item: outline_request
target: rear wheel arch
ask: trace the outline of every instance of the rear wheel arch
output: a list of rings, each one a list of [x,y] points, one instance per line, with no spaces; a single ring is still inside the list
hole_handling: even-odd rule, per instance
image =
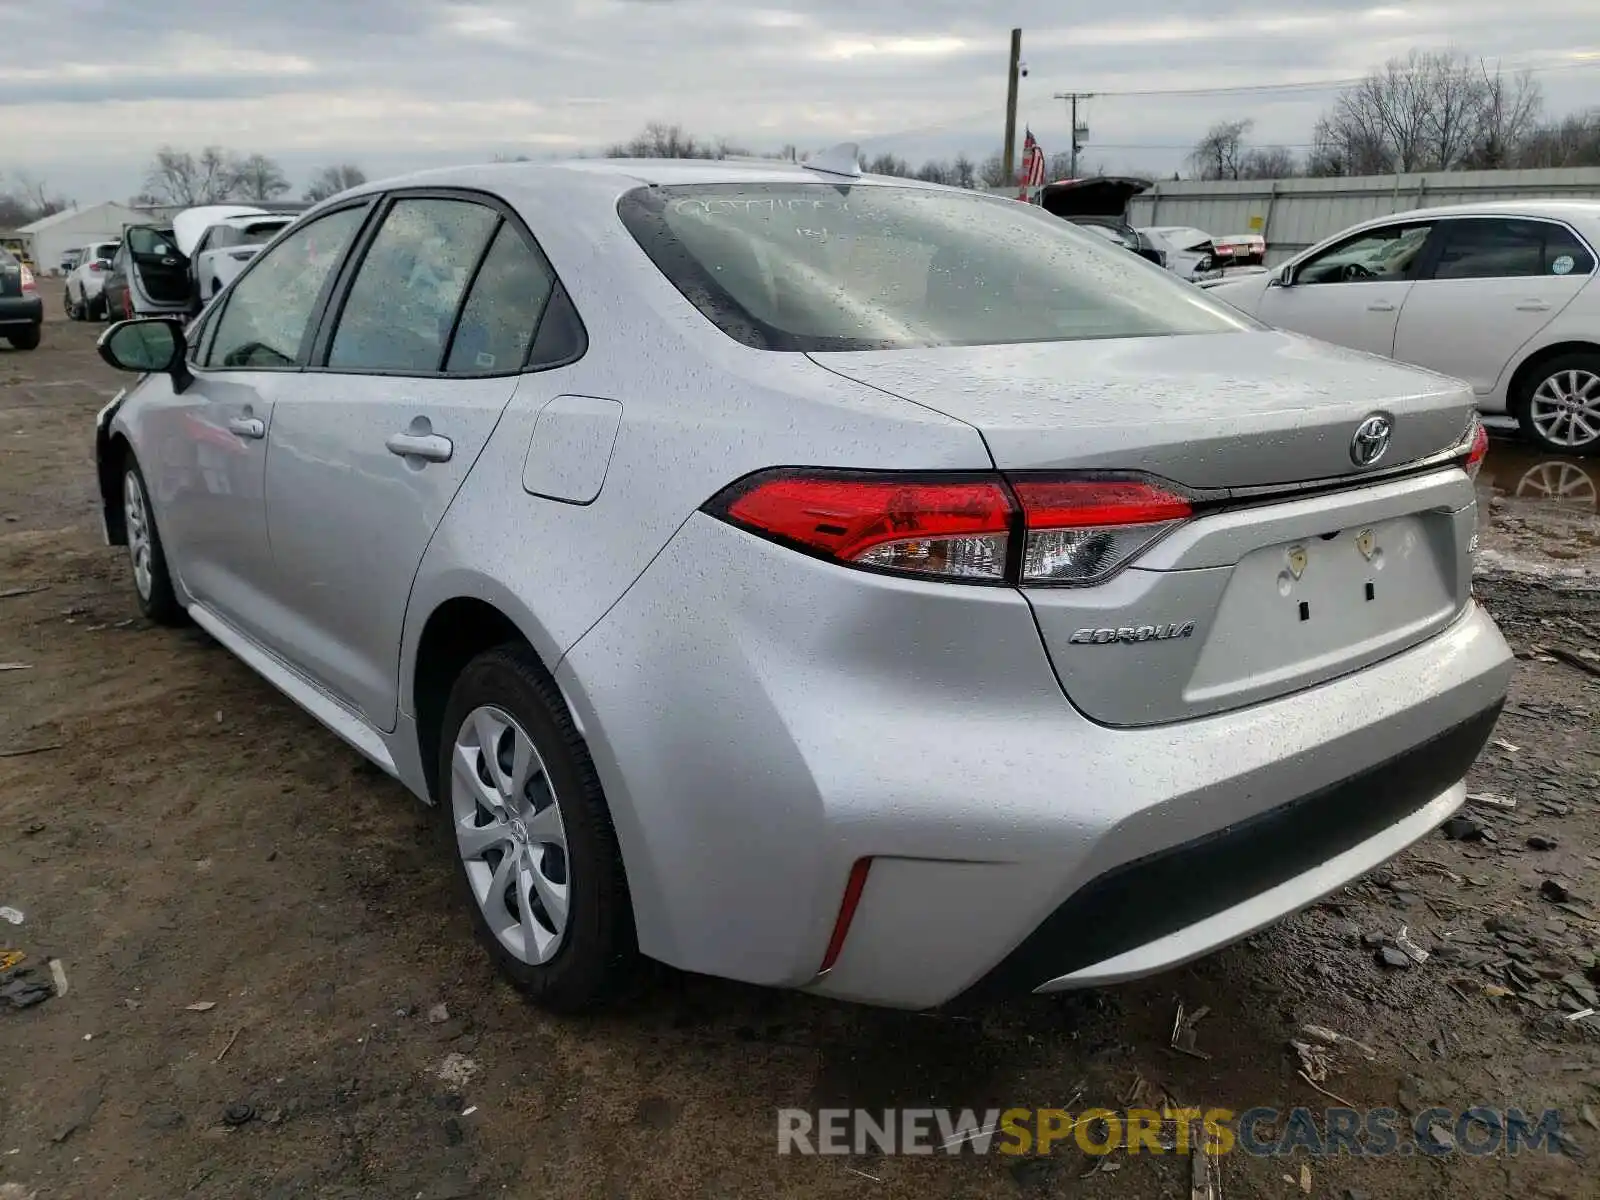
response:
[[[1507,386],[1508,413],[1519,419],[1526,408],[1534,390],[1543,378],[1540,372],[1548,363],[1571,354],[1587,354],[1600,358],[1600,344],[1583,341],[1564,341],[1542,347],[1531,354],[1517,366]]]
[[[438,603],[427,617],[417,641],[409,676],[411,684],[410,710],[415,719],[419,750],[430,797],[436,797],[438,750],[443,733],[441,724],[453,685],[467,664],[480,654],[510,642],[527,646],[558,693],[549,659],[519,623],[490,601],[477,597],[459,595]]]

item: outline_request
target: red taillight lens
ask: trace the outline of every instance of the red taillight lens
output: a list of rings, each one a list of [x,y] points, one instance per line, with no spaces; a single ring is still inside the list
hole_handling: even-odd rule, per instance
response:
[[[101,273],[105,268],[105,264],[98,262],[91,262],[88,267],[89,271],[92,273]]]
[[[1476,478],[1488,449],[1488,436],[1486,428],[1481,421],[1475,419],[1470,447],[1464,462],[1464,469],[1470,477]]]
[[[840,561],[896,572],[989,582],[1003,582],[1013,507],[999,478],[939,479],[783,471],[752,477],[712,504],[713,510],[739,525]]]
[[[22,265],[20,274],[21,282],[21,289],[24,294],[35,293],[37,289],[35,278],[30,268],[26,265]]]
[[[1012,482],[1024,512],[1027,534],[1022,567],[1022,582],[1079,585],[1100,582],[1125,564],[1194,512],[1189,498],[1145,480],[1016,480]]]
[[[1125,477],[1118,478],[882,475],[820,470],[786,469],[764,472],[736,484],[706,506],[711,513],[754,532],[843,563],[897,573],[966,582],[1079,585],[1101,582],[1193,513],[1189,498],[1157,482]],[[1009,566],[1015,536],[1024,537],[1019,569]]]

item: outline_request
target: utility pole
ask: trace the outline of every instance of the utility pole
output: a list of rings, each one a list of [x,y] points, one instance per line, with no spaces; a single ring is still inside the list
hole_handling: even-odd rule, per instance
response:
[[[1094,93],[1067,92],[1054,94],[1053,98],[1070,102],[1071,135],[1070,146],[1070,166],[1069,173],[1072,178],[1076,178],[1078,157],[1081,146],[1079,140],[1078,101],[1093,98]]]
[[[1022,30],[1014,27],[1011,31],[1007,102],[1003,151],[1003,169],[1005,177],[1005,186],[1010,187],[1015,181],[1015,140]]]

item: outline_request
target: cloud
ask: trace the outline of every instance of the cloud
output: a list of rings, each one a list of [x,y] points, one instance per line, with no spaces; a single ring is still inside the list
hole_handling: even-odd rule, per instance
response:
[[[1224,0],[1205,10],[1173,0],[1130,0],[1068,15],[1055,0],[1017,0],[999,7],[959,0],[530,0],[59,0],[8,7],[7,43],[24,49],[0,65],[0,161],[37,172],[85,200],[130,193],[157,144],[220,145],[277,155],[295,170],[351,158],[374,171],[515,154],[569,153],[625,139],[648,121],[662,120],[759,149],[789,142],[813,147],[848,138],[910,156],[987,153],[1000,140],[1008,27],[1022,25],[1029,76],[1022,89],[1021,116],[1050,150],[1066,143],[1066,113],[1053,91],[1092,91],[1090,161],[1113,169],[1170,170],[1206,125],[1221,117],[1252,117],[1258,142],[1303,143],[1332,90],[1179,97],[1106,95],[1183,87],[1230,87],[1355,76],[1414,45],[1445,47],[1546,67],[1588,53],[1590,69],[1556,70],[1540,76],[1553,110],[1590,103],[1600,74],[1600,11],[1591,0],[1273,0]],[[84,55],[85,38],[110,52]]]

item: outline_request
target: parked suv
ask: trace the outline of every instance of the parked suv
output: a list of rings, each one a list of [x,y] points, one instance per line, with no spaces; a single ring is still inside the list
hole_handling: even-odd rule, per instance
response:
[[[74,252],[77,256],[77,263],[67,275],[65,285],[65,310],[70,320],[98,320],[106,315],[106,282],[112,271],[112,264],[118,250],[118,242],[101,242],[92,244]]]
[[[435,810],[441,843],[482,942],[509,979],[552,1008],[583,1008],[614,994],[641,953],[696,972],[898,1007],[1110,983],[1193,959],[1316,901],[1426,835],[1464,803],[1463,775],[1491,733],[1511,675],[1509,648],[1470,592],[1476,473],[1487,443],[1463,383],[1273,330],[1029,204],[906,180],[862,176],[851,146],[803,164],[607,160],[443,170],[348,191],[312,211],[265,248],[200,319],[120,322],[99,341],[110,365],[143,375],[99,415],[94,441],[107,539],[127,546],[135,601],[153,621],[189,618]]]
[[[33,350],[40,344],[43,317],[43,305],[32,270],[8,250],[0,249],[0,338],[4,338],[17,350]]]

